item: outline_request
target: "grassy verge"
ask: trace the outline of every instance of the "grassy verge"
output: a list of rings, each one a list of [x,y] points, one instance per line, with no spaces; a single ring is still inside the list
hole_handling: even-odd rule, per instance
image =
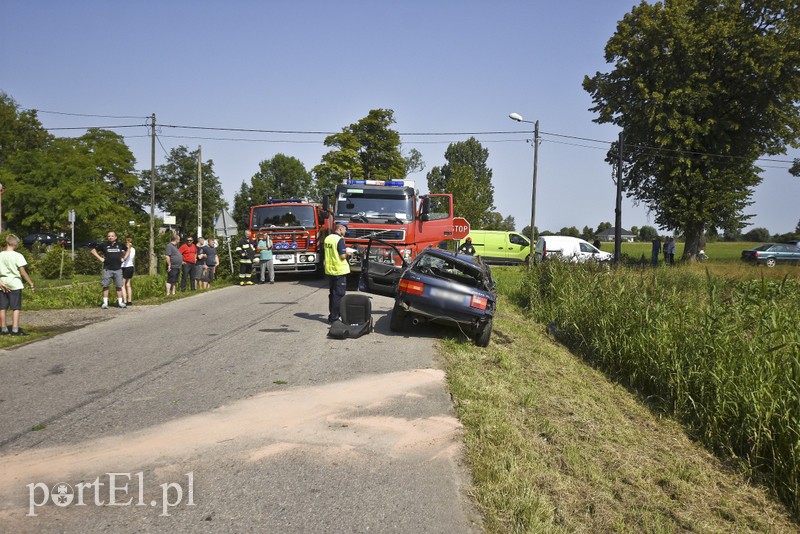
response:
[[[102,289],[99,275],[77,275],[70,280],[46,280],[39,277],[33,277],[36,288],[36,293],[32,294],[25,288],[23,300],[23,315],[25,310],[38,310],[76,308],[89,308],[99,306],[102,301]],[[178,292],[175,296],[167,298],[165,294],[165,275],[137,275],[132,278],[133,299],[136,304],[155,304],[191,294]],[[217,280],[212,284],[212,288],[228,285],[227,280]],[[110,302],[116,302],[115,290],[112,286],[109,295]]]
[[[663,402],[654,403],[627,389],[564,348],[547,333],[545,324],[532,322],[507,294],[529,285],[519,269],[495,269],[503,294],[491,346],[481,351],[466,343],[445,340],[443,346],[449,383],[457,411],[465,429],[465,440],[475,481],[475,500],[485,516],[485,526],[489,532],[796,532],[798,528],[785,507],[769,496],[767,488],[748,485],[743,474],[732,471],[690,438],[678,424],[663,416]],[[598,288],[582,280],[583,287],[569,286],[575,300],[593,301]],[[554,332],[564,341],[563,324]],[[639,350],[642,357],[650,357],[652,350]],[[607,315],[601,310],[593,310],[600,320]],[[598,276],[615,277],[612,272]],[[565,294],[554,298],[569,299]]]

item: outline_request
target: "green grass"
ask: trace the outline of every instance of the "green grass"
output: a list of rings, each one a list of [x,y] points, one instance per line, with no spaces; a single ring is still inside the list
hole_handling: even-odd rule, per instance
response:
[[[755,242],[708,242],[704,251],[712,262],[729,261],[741,261],[741,251],[751,249],[760,244]],[[641,242],[623,242],[621,245],[621,252],[632,258],[639,259],[643,254],[649,262],[651,255],[652,248],[651,243]],[[684,247],[684,243],[676,240],[676,259],[679,260],[683,253]],[[614,249],[614,243],[603,243],[601,249],[613,253]],[[663,264],[663,255],[659,255],[659,259]]]
[[[793,282],[727,281],[685,268],[599,270],[554,264],[552,269],[535,269],[533,277],[521,268],[493,268],[502,294],[491,345],[485,350],[457,341],[443,342],[448,380],[458,415],[464,424],[465,440],[475,482],[474,496],[489,532],[797,532],[788,508],[796,509],[798,405],[798,377],[786,376],[795,372],[798,297]],[[770,490],[782,495],[786,508],[770,496]],[[719,455],[725,465],[704,450],[700,442]],[[790,312],[775,309],[788,301]],[[765,483],[750,487],[748,479]]]

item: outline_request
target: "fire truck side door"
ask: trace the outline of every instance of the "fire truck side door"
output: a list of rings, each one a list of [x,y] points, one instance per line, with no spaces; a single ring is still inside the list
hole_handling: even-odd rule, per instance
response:
[[[444,239],[451,239],[453,231],[453,202],[451,194],[430,194],[423,197],[420,203],[417,230],[418,242],[425,241],[435,244]]]

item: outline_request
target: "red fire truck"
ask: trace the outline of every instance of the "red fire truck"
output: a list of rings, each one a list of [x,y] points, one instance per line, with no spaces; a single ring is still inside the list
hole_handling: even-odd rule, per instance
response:
[[[408,262],[420,251],[429,246],[435,246],[443,240],[452,239],[454,230],[452,194],[437,194],[419,195],[412,180],[379,181],[375,180],[349,180],[336,186],[332,201],[334,221],[347,223],[348,229],[345,238],[346,245],[357,250],[350,258],[351,272],[359,272],[365,253],[369,250],[371,262],[376,261],[386,266],[385,272],[371,268],[366,283],[368,289],[383,292],[391,292],[393,283],[397,280],[397,272],[404,260]],[[368,248],[371,238],[393,244],[403,257],[397,257],[393,249],[373,242]]]
[[[274,272],[314,272],[320,275],[324,274],[323,259],[323,240],[332,230],[332,218],[329,211],[324,209],[321,205],[298,199],[275,200],[270,198],[267,204],[252,206],[250,210],[250,222],[249,227],[254,237],[260,234],[269,234],[273,242]]]

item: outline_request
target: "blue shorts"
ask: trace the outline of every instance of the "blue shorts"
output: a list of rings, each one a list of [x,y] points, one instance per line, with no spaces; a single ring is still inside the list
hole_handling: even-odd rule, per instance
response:
[[[18,289],[7,292],[0,291],[0,309],[4,310],[8,309],[15,310],[21,310],[22,294],[22,289]]]

